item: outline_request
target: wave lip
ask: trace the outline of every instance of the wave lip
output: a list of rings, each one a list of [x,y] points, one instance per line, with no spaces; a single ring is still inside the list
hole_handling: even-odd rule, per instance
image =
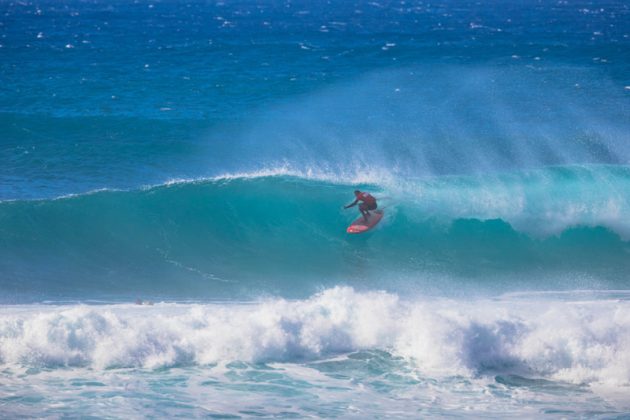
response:
[[[0,362],[6,366],[15,365],[51,368],[63,366],[87,366],[97,369],[120,367],[144,367],[153,368],[186,365],[224,364],[233,361],[258,362],[295,362],[320,359],[363,350],[382,350],[404,357],[422,374],[437,377],[457,375],[517,375],[583,384],[630,385],[630,307],[628,300],[552,301],[528,301],[480,300],[468,302],[441,299],[404,301],[394,294],[375,291],[361,293],[346,287],[334,287],[304,300],[292,301],[273,299],[247,304],[159,304],[149,308],[132,305],[25,307],[6,308],[0,320]]]

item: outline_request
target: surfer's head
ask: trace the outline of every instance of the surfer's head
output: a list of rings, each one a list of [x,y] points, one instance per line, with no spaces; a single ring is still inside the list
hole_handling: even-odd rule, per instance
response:
[[[354,192],[355,196],[359,196],[361,193],[361,191],[359,190],[355,190]]]

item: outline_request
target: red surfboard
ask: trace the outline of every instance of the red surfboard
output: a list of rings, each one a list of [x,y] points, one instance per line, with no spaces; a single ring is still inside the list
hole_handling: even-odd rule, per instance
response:
[[[381,210],[377,210],[370,213],[366,222],[363,216],[360,217],[354,221],[352,223],[347,229],[347,233],[353,234],[357,234],[367,232],[379,223],[383,216],[383,212]]]

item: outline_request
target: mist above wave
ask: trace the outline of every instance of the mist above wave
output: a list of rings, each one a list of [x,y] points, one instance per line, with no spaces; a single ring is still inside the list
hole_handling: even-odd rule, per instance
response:
[[[598,70],[558,64],[522,67],[517,65],[488,66],[436,64],[413,66],[395,70],[374,71],[367,75],[301,96],[289,98],[259,110],[233,128],[217,127],[207,136],[212,153],[231,165],[229,171],[250,171],[262,166],[279,166],[288,163],[295,169],[322,168],[331,173],[359,173],[377,170],[389,172],[401,177],[452,174],[490,173],[508,170],[524,170],[551,165],[599,164],[627,164],[630,160],[627,98],[622,87]]]

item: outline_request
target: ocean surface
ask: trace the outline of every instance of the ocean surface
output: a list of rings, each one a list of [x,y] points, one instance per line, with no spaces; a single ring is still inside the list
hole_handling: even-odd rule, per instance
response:
[[[624,418],[630,416],[630,4],[620,0],[294,1],[0,0],[0,418],[420,418],[425,417],[548,418]],[[386,215],[375,230],[351,237],[344,230],[358,215],[357,209],[344,210],[356,189],[371,191]]]

